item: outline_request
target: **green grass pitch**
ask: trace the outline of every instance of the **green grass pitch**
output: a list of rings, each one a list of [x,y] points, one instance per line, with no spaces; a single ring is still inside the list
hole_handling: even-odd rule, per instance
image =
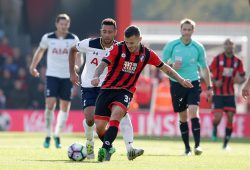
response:
[[[104,162],[100,163],[96,160],[86,160],[79,162],[70,161],[67,156],[67,147],[74,142],[78,142],[85,143],[85,139],[82,134],[63,134],[61,140],[63,145],[63,149],[56,149],[53,140],[49,149],[44,149],[42,145],[44,137],[42,133],[12,133],[0,132],[0,170],[13,170],[17,169],[24,170],[46,170],[44,169],[52,170],[63,169],[61,170],[72,169],[93,170],[97,169],[104,170],[138,170],[142,169],[151,170],[172,170],[176,169],[195,170],[218,170],[238,170],[250,170],[250,139],[232,139],[231,145],[232,151],[228,152],[222,150],[222,142],[220,139],[218,142],[214,143],[207,139],[202,139],[202,147],[204,151],[201,156],[197,156],[193,155],[189,157],[182,156],[184,146],[183,145],[180,138],[173,138],[167,137],[163,138],[151,137],[135,137],[134,146],[142,148],[145,150],[144,155],[132,161],[128,161],[126,155],[126,151],[124,143],[121,137],[118,137],[114,143],[116,149],[116,153],[112,157],[110,162]],[[101,148],[101,142],[96,137],[95,142],[95,149],[96,157],[99,146]],[[190,142],[193,146],[193,141]]]

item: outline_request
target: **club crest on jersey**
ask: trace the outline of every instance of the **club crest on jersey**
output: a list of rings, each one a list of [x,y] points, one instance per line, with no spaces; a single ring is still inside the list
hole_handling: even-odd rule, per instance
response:
[[[140,60],[142,63],[145,59],[145,56],[143,55],[140,56]]]
[[[125,61],[123,67],[122,71],[127,73],[134,74],[135,72],[137,67],[137,63],[134,63],[129,61]]]
[[[125,52],[124,54],[123,52],[121,55],[122,58],[125,58],[126,56]]]

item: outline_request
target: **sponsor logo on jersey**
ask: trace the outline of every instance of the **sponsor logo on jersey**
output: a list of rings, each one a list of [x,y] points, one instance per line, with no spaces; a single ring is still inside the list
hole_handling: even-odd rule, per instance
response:
[[[53,48],[52,50],[52,54],[60,55],[65,54],[69,54],[69,52],[67,48]]]
[[[122,71],[132,74],[134,74],[136,70],[137,66],[137,63],[129,62],[130,61],[125,61],[123,67]]]

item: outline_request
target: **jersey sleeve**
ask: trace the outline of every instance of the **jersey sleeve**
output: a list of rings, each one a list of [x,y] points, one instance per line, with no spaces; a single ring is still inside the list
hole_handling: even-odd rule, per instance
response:
[[[118,47],[117,45],[113,45],[110,49],[109,52],[108,50],[105,56],[102,60],[103,61],[109,65],[114,62],[118,54],[118,50],[119,52]]]
[[[85,39],[81,41],[76,43],[76,47],[79,52],[83,52],[84,53],[88,52],[90,48],[89,45],[90,38],[86,38],[88,39]]]
[[[172,49],[172,45],[168,43],[168,44],[165,45],[163,49],[163,50],[162,58],[163,62],[170,64],[173,64],[175,62],[171,60],[172,56],[171,57]]]
[[[198,47],[199,47],[198,50],[199,48],[198,62],[199,66],[202,68],[208,67],[207,66],[206,55],[204,46],[200,44]]]
[[[152,50],[150,50],[150,57],[148,63],[149,64],[153,65],[157,67],[162,67],[164,63],[163,63],[156,53]]]
[[[239,60],[239,65],[237,69],[237,70],[241,76],[245,76],[245,72],[243,66],[243,64],[241,60]]]
[[[47,49],[48,47],[48,35],[47,34],[43,35],[43,36],[40,42],[39,47],[43,49]]]

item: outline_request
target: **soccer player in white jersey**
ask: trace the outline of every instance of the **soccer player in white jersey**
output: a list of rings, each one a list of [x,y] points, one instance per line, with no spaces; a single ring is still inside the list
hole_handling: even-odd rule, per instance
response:
[[[56,148],[61,148],[61,146],[59,134],[63,127],[67,119],[69,112],[71,103],[72,91],[73,86],[70,80],[70,76],[68,62],[68,58],[69,52],[71,47],[76,44],[79,40],[77,36],[69,32],[70,22],[70,17],[66,14],[59,14],[56,18],[55,27],[56,25],[56,32],[47,33],[43,36],[39,46],[34,54],[32,62],[30,66],[30,71],[31,75],[35,77],[39,77],[39,73],[37,69],[36,69],[38,64],[42,58],[47,49],[47,60],[46,83],[46,91],[45,95],[46,97],[45,120],[46,137],[43,146],[49,149],[52,130],[52,124],[54,112],[56,105],[56,101],[58,97],[60,100],[60,109],[58,114],[57,119],[54,135],[55,144]]]
[[[70,71],[70,78],[74,85],[79,85],[79,78],[77,73],[74,68],[74,65],[77,52],[85,53],[86,57],[84,69],[81,76],[82,105],[83,112],[86,118],[83,121],[83,126],[85,130],[85,134],[87,139],[86,145],[88,153],[88,158],[93,160],[94,156],[94,121],[95,103],[101,87],[93,87],[91,83],[95,70],[98,65],[106,54],[112,47],[115,42],[114,38],[117,32],[116,23],[113,19],[107,18],[102,21],[100,33],[101,37],[96,38],[92,38],[85,39],[79,42],[73,47],[71,48],[69,57]],[[133,129],[132,124],[130,118],[128,114],[125,115],[120,124],[120,129],[122,133],[125,143],[127,151],[127,156],[129,160],[132,160],[139,156],[143,154],[144,150],[140,149],[136,149],[132,147],[133,139]],[[103,73],[100,78],[101,82],[103,81],[106,74],[107,74],[107,70]],[[114,147],[112,150],[113,154],[115,152]],[[102,135],[98,137],[102,140]]]

